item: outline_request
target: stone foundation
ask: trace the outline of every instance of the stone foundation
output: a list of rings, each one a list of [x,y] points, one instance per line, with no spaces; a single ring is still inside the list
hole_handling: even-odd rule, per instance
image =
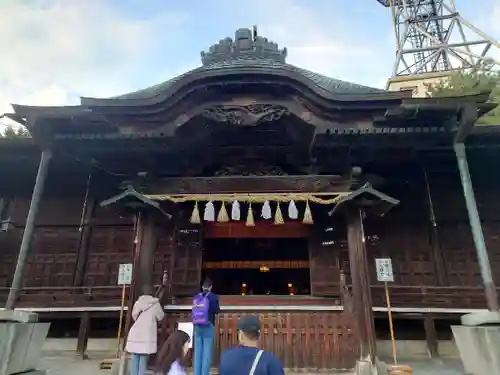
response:
[[[8,375],[27,372],[35,369],[40,356],[41,351],[51,323],[28,322],[37,319],[21,317],[24,322],[12,321],[5,320],[0,322],[0,375]]]
[[[500,374],[500,326],[452,326],[452,330],[458,347],[463,364],[467,373],[475,375],[485,375]]]

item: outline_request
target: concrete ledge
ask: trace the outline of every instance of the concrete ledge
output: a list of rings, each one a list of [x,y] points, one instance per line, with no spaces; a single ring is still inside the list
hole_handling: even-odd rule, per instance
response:
[[[469,326],[476,326],[492,324],[496,324],[500,325],[500,312],[496,311],[497,312],[489,311],[482,311],[480,312],[476,312],[464,315],[461,317],[461,321],[462,325]]]
[[[0,310],[0,322],[12,322],[33,323],[38,322],[38,314],[33,312],[28,311],[16,310]]]
[[[500,326],[452,326],[452,330],[455,338],[466,373],[476,375],[487,375],[500,374]]]

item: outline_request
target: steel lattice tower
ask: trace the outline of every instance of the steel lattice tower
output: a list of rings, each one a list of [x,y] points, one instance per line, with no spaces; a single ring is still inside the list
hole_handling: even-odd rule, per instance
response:
[[[393,70],[393,76],[414,75],[433,72],[445,72],[454,70],[473,69],[488,70],[494,67],[498,68],[500,63],[489,54],[492,47],[500,50],[500,44],[462,17],[456,9],[454,0],[376,0],[380,3],[391,10],[392,20],[397,43],[396,54],[396,59]]]

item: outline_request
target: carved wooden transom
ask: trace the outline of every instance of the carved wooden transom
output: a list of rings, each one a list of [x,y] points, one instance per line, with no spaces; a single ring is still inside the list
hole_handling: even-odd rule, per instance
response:
[[[281,167],[274,165],[264,165],[252,163],[243,163],[239,164],[231,165],[226,165],[221,167],[214,172],[214,176],[280,176],[289,175]]]
[[[275,121],[291,114],[286,107],[272,104],[252,104],[244,106],[236,105],[225,105],[215,106],[205,110],[202,114],[202,116],[212,119],[218,122],[242,126],[255,126],[261,123]]]

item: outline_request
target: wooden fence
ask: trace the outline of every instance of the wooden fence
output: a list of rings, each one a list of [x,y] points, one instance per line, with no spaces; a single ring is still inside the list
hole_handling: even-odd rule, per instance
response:
[[[353,317],[343,312],[302,312],[263,312],[258,314],[261,321],[261,344],[262,348],[275,354],[282,362],[285,368],[296,369],[328,370],[335,369],[350,369],[354,367],[358,354],[358,345],[355,331],[353,329]],[[214,365],[218,364],[219,357],[221,352],[237,344],[237,322],[240,316],[245,315],[240,312],[225,312],[220,314],[216,323],[215,332],[220,332],[215,338]],[[178,322],[190,321],[190,313],[186,312],[168,313],[162,326],[161,341],[165,340],[169,333],[174,330]]]

